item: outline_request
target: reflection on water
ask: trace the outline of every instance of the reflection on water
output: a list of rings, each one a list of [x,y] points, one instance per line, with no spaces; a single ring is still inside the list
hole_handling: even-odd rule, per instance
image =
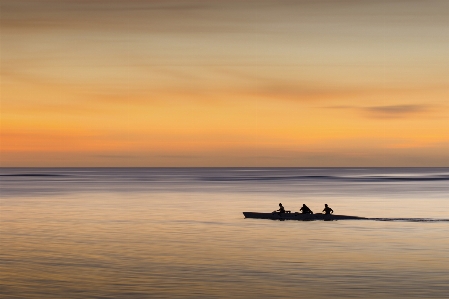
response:
[[[0,291],[3,298],[230,298],[260,297],[265,298],[350,298],[446,298],[449,290],[449,222],[367,221],[305,222],[244,219],[242,211],[273,211],[281,201],[288,210],[298,211],[303,202],[318,212],[327,203],[339,214],[378,218],[429,218],[435,220],[449,218],[449,183],[441,178],[448,177],[449,169],[433,169],[1,169],[0,254]],[[419,178],[412,181],[404,179],[392,180],[394,178]]]

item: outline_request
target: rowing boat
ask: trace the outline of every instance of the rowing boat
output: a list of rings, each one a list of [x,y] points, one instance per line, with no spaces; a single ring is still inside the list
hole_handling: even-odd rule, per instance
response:
[[[267,219],[276,220],[296,220],[305,221],[324,220],[324,221],[343,220],[368,219],[363,217],[342,215],[326,214],[319,213],[313,214],[304,214],[296,212],[294,213],[284,213],[274,212],[270,213],[248,212],[243,212],[245,218]]]

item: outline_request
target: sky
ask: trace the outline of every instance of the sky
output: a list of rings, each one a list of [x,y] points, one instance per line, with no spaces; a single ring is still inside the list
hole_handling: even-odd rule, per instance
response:
[[[146,0],[0,0],[1,125],[0,130],[0,166],[47,167],[107,166],[158,167],[322,167],[449,166],[449,2],[445,0],[414,1],[352,0],[269,0]]]

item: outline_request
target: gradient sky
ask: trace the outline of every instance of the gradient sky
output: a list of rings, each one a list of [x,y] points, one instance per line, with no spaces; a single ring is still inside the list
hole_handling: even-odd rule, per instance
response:
[[[38,0],[1,0],[1,121],[0,166],[363,166],[449,166],[449,4],[448,0],[412,1],[384,0],[286,1],[177,0]]]

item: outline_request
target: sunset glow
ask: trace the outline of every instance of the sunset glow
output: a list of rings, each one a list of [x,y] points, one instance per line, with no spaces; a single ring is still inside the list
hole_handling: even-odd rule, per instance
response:
[[[449,47],[447,31],[449,5],[447,1],[229,1],[213,0],[159,1],[1,0],[1,148],[0,166],[342,166],[449,166]]]

